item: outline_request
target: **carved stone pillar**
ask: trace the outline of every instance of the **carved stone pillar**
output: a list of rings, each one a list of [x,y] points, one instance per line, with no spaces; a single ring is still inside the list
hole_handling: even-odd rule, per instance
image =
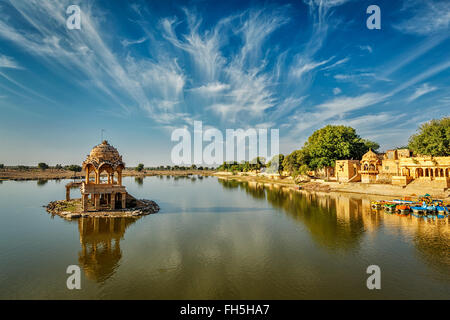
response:
[[[121,195],[122,205],[122,209],[125,209],[126,207],[126,193],[122,193]]]
[[[115,195],[114,191],[111,195],[111,207],[110,205],[111,210],[114,210],[115,208]]]
[[[100,208],[100,196],[99,194],[95,194],[94,196],[95,208],[97,210],[101,209]]]

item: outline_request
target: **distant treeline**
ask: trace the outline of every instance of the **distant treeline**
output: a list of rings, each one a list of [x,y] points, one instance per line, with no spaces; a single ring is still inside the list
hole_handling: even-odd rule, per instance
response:
[[[48,169],[67,170],[76,172],[80,172],[82,170],[81,166],[77,165],[65,165],[65,166],[58,164],[54,166],[50,166],[45,163],[40,163],[36,166],[21,165],[9,166],[5,166],[4,164],[0,164],[0,169],[17,170],[21,170],[23,171],[37,169],[45,170]]]
[[[50,166],[45,163],[40,163],[36,166],[19,165],[11,166],[5,166],[4,164],[0,164],[0,169],[17,170],[24,170],[22,171],[37,169],[45,170],[48,169],[67,170],[71,171],[80,172],[82,169],[82,167],[78,165],[65,165],[65,166],[58,164],[54,166]],[[192,165],[190,166],[165,166],[145,167],[141,164],[136,167],[127,167],[126,170],[133,170],[140,171],[144,170],[155,171],[176,171],[199,170],[210,170],[212,171],[217,169],[213,167],[201,166]]]
[[[130,170],[134,170],[139,172],[144,170],[155,171],[177,171],[198,170],[211,170],[209,171],[217,170],[213,167],[199,166],[194,165],[188,166],[177,166],[179,165],[172,166],[168,165],[166,166],[160,165],[162,166],[149,167],[145,167],[142,163],[137,166],[137,167],[133,168],[127,167],[126,169]]]

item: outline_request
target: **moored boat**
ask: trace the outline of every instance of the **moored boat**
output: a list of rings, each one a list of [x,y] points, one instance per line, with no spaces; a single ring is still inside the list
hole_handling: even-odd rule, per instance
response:
[[[381,203],[378,201],[371,201],[371,208],[374,209],[381,209]]]
[[[396,208],[396,204],[394,203],[385,203],[383,206],[386,211],[390,212],[394,212]]]
[[[408,214],[410,213],[410,209],[409,205],[403,204],[401,204],[396,206],[396,210],[401,214],[406,215],[404,214]]]

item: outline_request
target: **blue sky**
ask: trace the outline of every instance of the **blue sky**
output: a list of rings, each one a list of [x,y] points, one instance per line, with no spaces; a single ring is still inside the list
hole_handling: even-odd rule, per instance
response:
[[[194,120],[202,121],[204,127],[215,127],[221,130],[243,128],[274,128],[280,130],[280,152],[287,153],[299,148],[313,131],[329,123],[351,125],[363,137],[379,142],[382,150],[405,145],[408,138],[422,122],[450,115],[450,1],[388,1],[318,0],[285,2],[239,1],[52,1],[38,0],[16,1],[0,0],[0,163],[33,165],[42,161],[52,164],[81,163],[92,146],[100,142],[100,129],[106,129],[104,135],[124,156],[125,161],[130,167],[142,161],[145,165],[170,164],[170,152],[175,143],[170,140],[172,129],[186,127],[192,132]],[[68,30],[66,8],[72,4],[78,4],[82,11],[81,30]],[[381,7],[381,30],[368,30],[366,9],[371,3]]]

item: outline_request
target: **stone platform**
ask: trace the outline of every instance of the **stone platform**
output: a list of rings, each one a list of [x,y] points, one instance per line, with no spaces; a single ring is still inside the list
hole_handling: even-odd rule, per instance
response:
[[[154,201],[148,200],[136,200],[136,207],[130,207],[123,209],[110,210],[105,208],[104,210],[83,212],[81,199],[73,199],[68,201],[64,200],[52,201],[45,207],[47,212],[51,213],[53,215],[57,215],[68,220],[86,217],[137,217],[159,212],[160,208]]]

